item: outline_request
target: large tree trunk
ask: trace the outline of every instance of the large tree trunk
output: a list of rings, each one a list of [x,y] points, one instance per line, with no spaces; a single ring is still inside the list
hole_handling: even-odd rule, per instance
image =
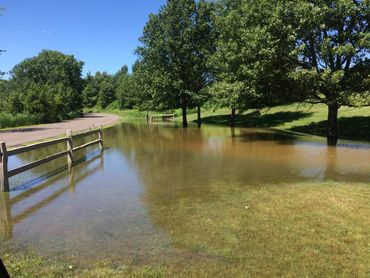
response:
[[[183,128],[187,128],[188,125],[187,120],[187,107],[185,106],[183,107],[182,108],[182,112],[183,124]]]
[[[234,126],[235,125],[236,115],[236,109],[234,108],[232,108],[231,115],[231,125]]]
[[[201,108],[199,105],[197,108],[197,120],[198,128],[200,128],[202,124],[201,113]]]
[[[328,107],[328,127],[327,140],[327,144],[331,146],[335,146],[337,145],[338,135],[338,119],[337,121],[338,114],[338,110],[339,108],[337,104],[329,104]]]

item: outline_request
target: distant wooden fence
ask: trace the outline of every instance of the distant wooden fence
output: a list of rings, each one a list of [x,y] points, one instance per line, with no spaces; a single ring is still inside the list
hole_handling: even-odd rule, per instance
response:
[[[147,115],[147,121],[153,122],[154,120],[159,118],[163,121],[170,119],[172,119],[173,123],[175,120],[175,114],[165,114],[157,115],[149,114],[151,115]]]
[[[5,142],[0,142],[0,192],[9,192],[9,178],[59,158],[65,156],[67,156],[68,167],[73,167],[74,158],[74,153],[87,147],[99,144],[100,150],[103,151],[103,143],[102,128],[101,128],[73,135],[72,134],[71,130],[67,130],[67,137],[62,138],[18,148],[8,150]],[[15,155],[50,146],[60,143],[66,143],[67,150],[51,155],[47,157],[30,163],[14,169],[10,170],[8,168],[8,158]],[[98,139],[76,147],[73,147],[73,139],[85,137],[94,134],[98,134]]]

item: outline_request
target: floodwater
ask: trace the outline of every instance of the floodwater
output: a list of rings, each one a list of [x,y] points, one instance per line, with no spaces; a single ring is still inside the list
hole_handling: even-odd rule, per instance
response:
[[[78,164],[69,171],[65,167],[66,159],[62,158],[11,179],[11,193],[0,195],[0,242],[16,242],[33,249],[45,256],[91,258],[97,259],[118,258],[133,262],[151,262],[168,257],[175,257],[184,250],[174,245],[170,234],[157,218],[161,213],[151,214],[154,208],[166,208],[166,204],[181,203],[184,198],[193,198],[199,202],[206,201],[211,197],[216,198],[221,193],[215,183],[222,187],[239,188],[272,184],[297,183],[304,181],[330,181],[370,183],[370,146],[365,143],[345,142],[336,148],[326,146],[323,140],[298,137],[266,129],[247,129],[206,126],[201,129],[193,128],[186,130],[170,126],[157,125],[121,124],[104,131],[104,154],[91,147],[80,155]],[[65,148],[61,145],[10,158],[10,169]]]

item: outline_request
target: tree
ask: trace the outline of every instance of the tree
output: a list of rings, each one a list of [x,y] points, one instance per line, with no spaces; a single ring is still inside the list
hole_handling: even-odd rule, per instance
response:
[[[1,111],[5,111],[7,108],[6,103],[7,105],[7,100],[9,96],[9,82],[6,80],[1,80],[0,78],[0,109]]]
[[[82,94],[83,98],[83,102],[84,106],[90,108],[98,105],[102,108],[105,108],[116,100],[116,85],[114,76],[111,75],[106,72],[100,73],[102,72],[97,72],[94,77],[90,75],[92,74],[88,74],[85,80],[85,87]]]
[[[197,108],[198,120],[197,118],[198,127],[201,127],[201,106],[211,98],[207,87],[212,83],[214,79],[209,61],[211,57],[216,50],[217,33],[215,27],[215,5],[205,1],[199,1],[196,6],[195,23],[193,34],[194,47],[193,54],[194,64],[192,72],[192,76],[190,82],[191,89],[194,93],[194,102]]]
[[[105,108],[116,100],[116,88],[113,77],[105,72],[102,73],[102,74],[98,72],[95,78],[96,78],[98,83],[99,83],[98,104],[100,107]]]
[[[235,109],[246,110],[250,108],[261,108],[275,105],[291,101],[294,89],[289,82],[288,73],[293,66],[291,59],[288,55],[290,46],[288,38],[289,28],[282,23],[273,1],[263,0],[259,1],[247,0],[238,1],[232,0],[226,0],[221,2],[217,9],[216,26],[218,35],[217,50],[211,58],[215,80],[211,90],[214,96],[217,106],[226,107],[232,109],[232,123],[235,119]]]
[[[11,89],[11,99],[21,101],[22,106],[14,101],[10,103],[10,112],[15,112],[15,110],[23,109],[23,111],[16,111],[27,113],[38,113],[42,114],[43,120],[47,122],[62,120],[82,111],[82,106],[81,93],[83,85],[83,81],[81,77],[83,62],[77,60],[71,55],[66,55],[60,52],[56,51],[43,50],[38,56],[27,59],[14,67],[11,73],[10,87]]]
[[[295,44],[290,54],[296,59],[296,67],[289,74],[299,87],[301,93],[300,98],[305,101],[313,103],[325,103],[328,108],[328,126],[327,141],[329,145],[336,145],[338,137],[338,126],[337,121],[338,111],[341,106],[349,106],[370,105],[370,2],[366,0],[310,0],[281,2],[281,17],[285,24],[292,26],[292,34]]]
[[[145,89],[152,97],[152,102],[157,109],[182,109],[183,121],[183,127],[187,127],[187,108],[200,107],[204,99],[199,96],[203,93],[202,89],[208,84],[208,79],[209,72],[206,67],[207,63],[208,53],[213,49],[212,39],[211,8],[210,4],[203,1],[196,2],[193,0],[168,0],[165,6],[162,7],[157,15],[151,14],[140,39],[142,46],[138,47],[137,52],[139,59],[141,76],[147,75],[147,85]],[[148,71],[148,74],[144,74],[143,70]]]
[[[125,65],[114,75],[116,86],[116,96],[118,103],[119,108],[122,109],[132,109],[138,100],[136,94],[136,88],[134,82],[133,75],[129,74],[127,65]]]
[[[95,77],[88,73],[85,79],[85,85],[82,93],[83,105],[84,107],[91,108],[97,105],[99,92],[100,88],[98,83],[95,78]]]
[[[132,109],[136,104],[138,100],[137,97],[137,92],[133,77],[132,75],[127,75],[126,77],[122,79],[117,88],[117,98],[120,110],[121,109]]]
[[[166,109],[162,106],[164,102],[157,101],[161,99],[156,96],[156,92],[154,84],[154,79],[150,72],[148,63],[143,63],[145,62],[139,60],[133,65],[133,69],[132,80],[135,90],[135,105],[139,110],[143,111],[147,111],[148,114],[150,110],[151,111],[160,111]]]

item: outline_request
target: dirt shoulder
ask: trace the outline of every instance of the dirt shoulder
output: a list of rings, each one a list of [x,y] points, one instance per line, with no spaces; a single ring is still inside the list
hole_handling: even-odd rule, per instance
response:
[[[25,127],[23,128],[19,128],[3,130],[0,130],[0,142],[6,142],[8,147],[12,147],[30,142],[42,140],[49,138],[56,137],[65,134],[69,128],[73,132],[85,130],[91,127],[96,127],[100,125],[104,126],[113,124],[119,121],[120,117],[115,115],[98,113],[85,113],[83,117],[71,120],[58,123],[46,124]]]

